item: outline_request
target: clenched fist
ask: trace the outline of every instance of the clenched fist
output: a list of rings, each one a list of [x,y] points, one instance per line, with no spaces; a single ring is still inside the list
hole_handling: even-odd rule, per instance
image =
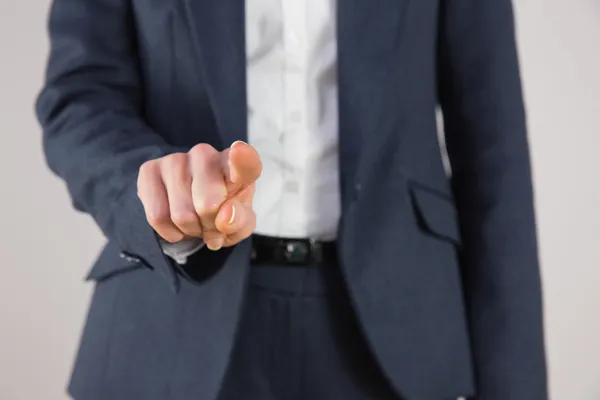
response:
[[[261,174],[262,166],[259,155],[253,147],[241,141],[232,143],[230,148],[220,152],[207,144],[198,144],[187,153],[176,153],[144,163],[140,168],[137,185],[139,197],[144,207],[148,222],[161,237],[172,244],[188,238],[202,238],[210,250],[217,250],[224,246],[231,246],[250,236],[255,228],[256,218],[252,208],[252,202],[255,189],[255,182]]]

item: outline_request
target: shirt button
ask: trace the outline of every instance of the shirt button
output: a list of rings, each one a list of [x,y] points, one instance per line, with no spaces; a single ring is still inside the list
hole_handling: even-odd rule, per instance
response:
[[[291,112],[289,116],[290,121],[295,122],[300,122],[302,119],[302,113],[298,111],[293,111],[295,112]]]
[[[293,193],[298,193],[298,183],[294,181],[289,181],[285,183],[284,187],[286,192]]]

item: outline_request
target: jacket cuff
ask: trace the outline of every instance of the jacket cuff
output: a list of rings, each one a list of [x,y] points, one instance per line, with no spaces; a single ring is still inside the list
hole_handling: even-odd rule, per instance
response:
[[[114,212],[113,219],[113,235],[120,250],[131,258],[137,260],[162,277],[174,292],[178,292],[180,284],[178,275],[172,262],[164,253],[158,238],[151,226],[148,224],[143,206],[138,197],[136,185],[132,183],[120,197],[118,203],[113,208]]]

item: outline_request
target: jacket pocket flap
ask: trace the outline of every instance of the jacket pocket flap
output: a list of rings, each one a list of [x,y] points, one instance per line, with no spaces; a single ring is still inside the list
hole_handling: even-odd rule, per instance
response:
[[[146,268],[146,264],[143,261],[136,257],[125,253],[120,253],[116,247],[111,244],[108,244],[101,253],[88,274],[85,279],[87,281],[103,281],[117,275],[143,268]]]
[[[457,245],[461,245],[461,238],[458,223],[458,215],[452,199],[443,194],[421,186],[411,184],[410,189],[416,212],[423,229],[429,233],[448,240]]]

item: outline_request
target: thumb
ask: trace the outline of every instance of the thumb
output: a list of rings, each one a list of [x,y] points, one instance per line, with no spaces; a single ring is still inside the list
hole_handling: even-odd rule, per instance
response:
[[[254,183],[259,177],[262,171],[262,163],[259,155],[255,148],[242,141],[237,141],[232,144],[230,148],[222,152],[224,173],[226,180],[229,193],[236,191]]]

